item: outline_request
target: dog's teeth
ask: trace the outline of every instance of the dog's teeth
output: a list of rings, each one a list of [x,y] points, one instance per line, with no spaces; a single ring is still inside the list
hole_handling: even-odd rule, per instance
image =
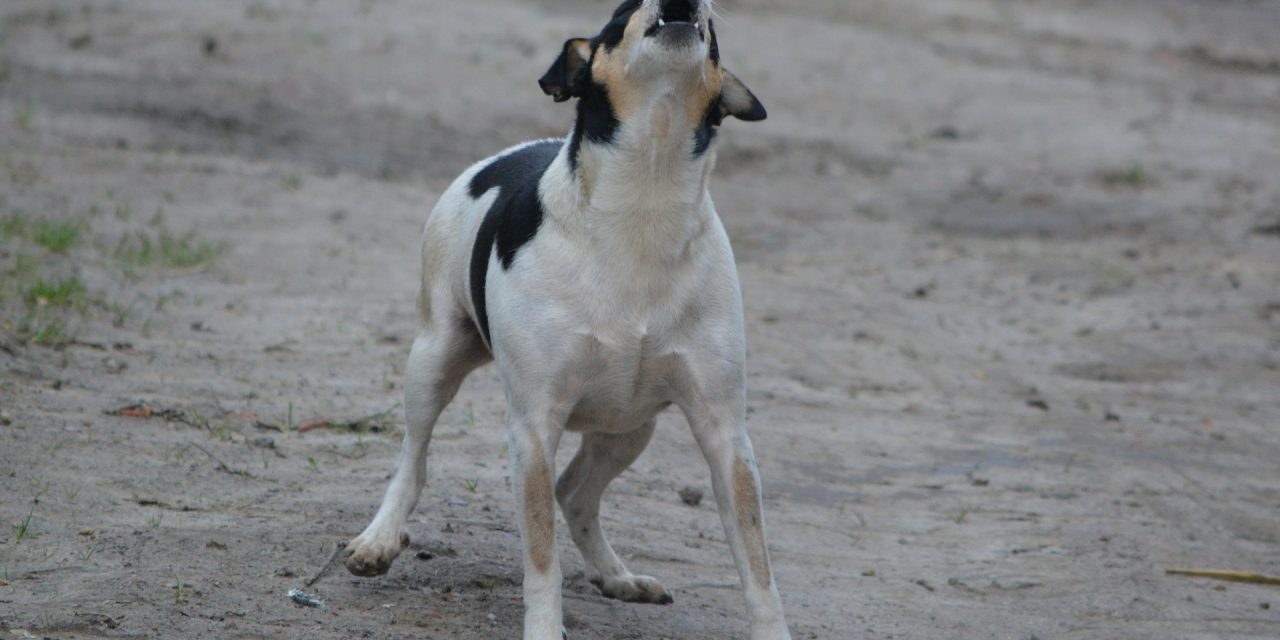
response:
[[[665,20],[661,18],[659,18],[658,21],[658,26],[665,26]]]

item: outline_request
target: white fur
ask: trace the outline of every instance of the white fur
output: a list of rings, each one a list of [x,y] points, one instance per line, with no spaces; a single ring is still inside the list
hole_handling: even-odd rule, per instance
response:
[[[424,483],[425,454],[435,420],[468,372],[492,358],[498,365],[507,401],[513,479],[524,546],[525,640],[561,638],[561,573],[554,547],[547,571],[537,569],[526,523],[529,514],[546,512],[527,502],[526,483],[539,482],[529,466],[539,450],[552,471],[559,438],[565,429],[584,433],[582,447],[554,487],[537,487],[536,495],[555,496],[588,567],[588,577],[609,596],[655,602],[667,593],[655,579],[631,574],[610,547],[598,522],[599,501],[606,485],[641,453],[651,437],[656,413],[673,403],[684,413],[710,467],[717,503],[744,587],[754,640],[790,639],[772,577],[762,587],[749,562],[748,542],[764,549],[763,522],[753,533],[740,526],[740,510],[758,514],[759,485],[745,424],[745,339],[739,285],[730,245],[706,188],[715,148],[695,159],[687,130],[674,130],[679,95],[695,78],[676,73],[647,73],[646,100],[622,125],[612,146],[582,144],[577,175],[571,170],[565,145],[540,181],[539,194],[545,214],[539,230],[506,269],[493,254],[487,271],[486,302],[492,340],[490,351],[465,321],[476,322],[469,289],[469,260],[477,230],[499,189],[473,200],[467,189],[472,176],[494,158],[467,168],[442,196],[428,221],[423,238],[422,332],[414,342],[405,374],[406,435],[400,460],[379,512],[363,533],[348,544],[345,563],[362,576],[383,573],[408,539],[403,528]],[[735,505],[734,468],[750,468],[755,505]],[[633,64],[670,67],[672,55],[659,56],[636,50]],[[554,530],[554,521],[535,523]]]

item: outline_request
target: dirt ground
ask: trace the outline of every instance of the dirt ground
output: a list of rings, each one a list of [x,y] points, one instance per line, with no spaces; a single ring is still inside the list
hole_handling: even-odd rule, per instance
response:
[[[1280,44],[1280,3],[1258,0],[721,0],[718,26],[725,61],[769,106],[767,122],[725,124],[713,194],[736,248],[748,316],[750,425],[762,471],[774,570],[796,638],[1196,639],[1280,638],[1280,588],[1165,575],[1171,567],[1225,568],[1280,574]],[[543,96],[535,83],[566,37],[594,33],[612,5],[581,0],[236,0],[227,2],[6,0],[0,6],[0,638],[519,638],[520,576],[497,380],[492,367],[474,373],[435,430],[428,487],[409,528],[414,544],[381,579],[356,579],[337,567],[308,588],[325,606],[298,607],[285,594],[319,573],[337,545],[361,531],[376,507],[398,449],[402,365],[413,333],[418,232],[437,194],[464,166],[511,143],[568,131],[572,110]],[[573,638],[741,638],[747,632],[739,588],[712,499],[687,507],[676,491],[711,487],[684,421],[668,413],[652,446],[606,495],[604,525],[632,569],[662,578],[677,600],[667,608],[606,601],[582,577],[582,560],[561,530],[567,626]]]

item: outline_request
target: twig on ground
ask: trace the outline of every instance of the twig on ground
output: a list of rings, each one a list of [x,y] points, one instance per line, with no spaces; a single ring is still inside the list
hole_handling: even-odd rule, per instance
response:
[[[1166,570],[1166,574],[1208,578],[1227,581],[1280,586],[1280,577],[1269,576],[1250,572],[1240,571],[1209,569],[1176,568]]]
[[[204,420],[201,416],[177,409],[172,408],[164,409],[158,409],[146,403],[136,403],[114,409],[103,411],[107,415],[137,418],[161,418],[171,422],[175,422],[198,428],[208,428],[208,421]]]
[[[204,447],[196,443],[190,443],[192,447],[194,447],[203,452],[213,461],[218,465],[219,469],[228,473],[245,477],[253,477],[252,474],[245,470],[241,470],[233,469],[223,462]]]
[[[339,542],[336,547],[334,552],[324,566],[311,578],[304,583],[304,587],[310,587],[316,583],[327,574],[337,561],[342,551],[345,547],[345,543]]]
[[[388,419],[399,405],[397,404],[384,411],[352,420],[340,421],[321,420],[304,423],[298,426],[297,431],[301,433],[317,429],[324,429],[329,428],[354,433],[385,433],[393,430],[393,425],[389,424]]]

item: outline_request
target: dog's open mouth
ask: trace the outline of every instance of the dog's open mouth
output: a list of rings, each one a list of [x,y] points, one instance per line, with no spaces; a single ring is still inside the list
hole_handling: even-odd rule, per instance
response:
[[[662,0],[658,17],[653,25],[645,31],[645,36],[654,36],[665,30],[684,30],[689,29],[696,30],[701,38],[701,32],[697,25],[698,15],[698,3],[693,0]]]

